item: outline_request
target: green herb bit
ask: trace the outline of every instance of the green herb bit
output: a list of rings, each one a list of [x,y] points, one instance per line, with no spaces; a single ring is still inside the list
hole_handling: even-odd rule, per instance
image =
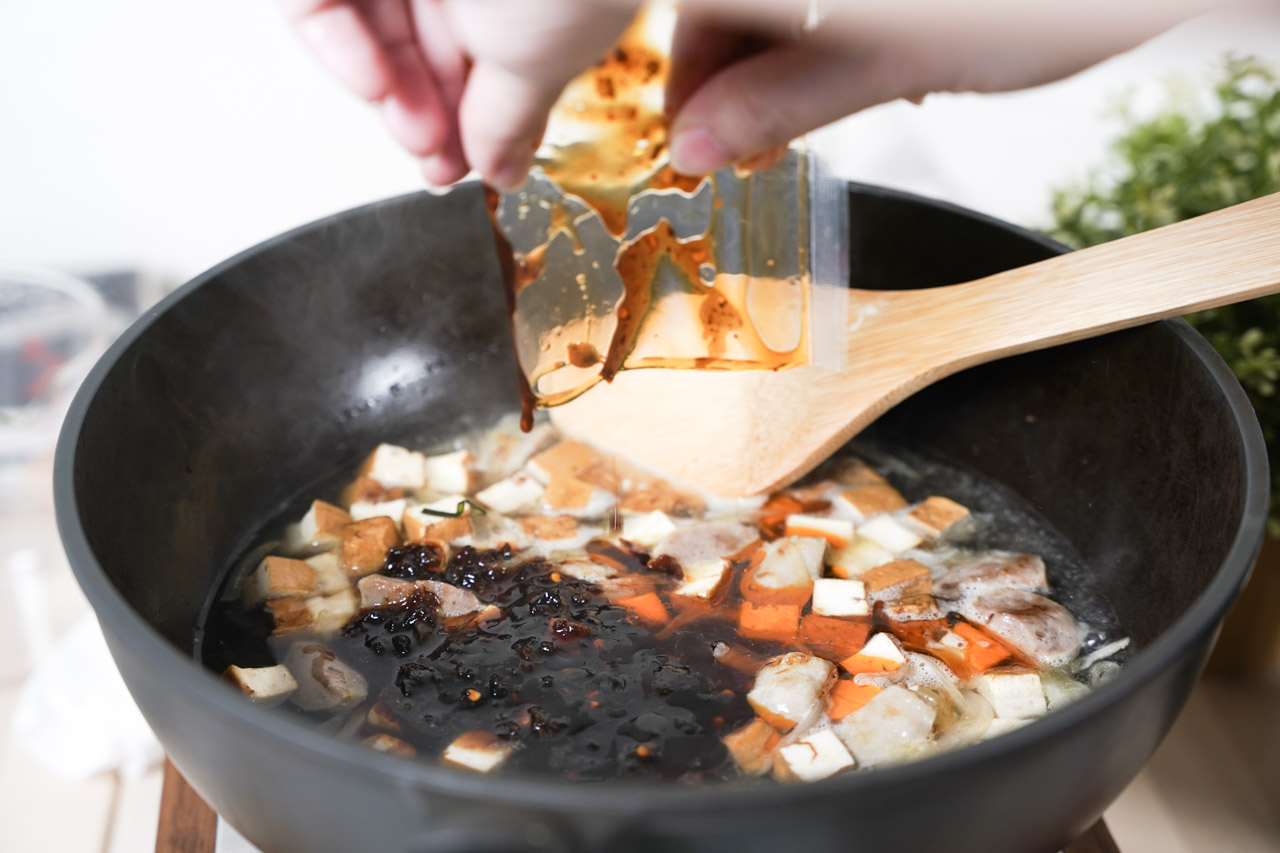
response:
[[[458,502],[455,512],[449,512],[429,509],[424,507],[419,509],[419,512],[423,514],[445,518],[458,518],[463,516],[466,512],[468,506],[475,514],[483,516],[487,514],[486,510],[482,507],[469,500],[464,499]]]

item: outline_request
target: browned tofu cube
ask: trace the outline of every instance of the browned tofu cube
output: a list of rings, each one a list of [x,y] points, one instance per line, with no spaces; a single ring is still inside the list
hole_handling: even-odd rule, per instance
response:
[[[750,775],[760,775],[768,771],[772,763],[774,749],[781,738],[777,731],[765,721],[757,717],[721,739],[741,772]]]
[[[947,498],[939,496],[931,496],[908,512],[908,517],[931,536],[939,536],[952,526],[969,515],[969,509]]]
[[[407,758],[414,757],[417,753],[415,748],[405,741],[386,733],[377,733],[366,738],[362,743],[380,752]]]
[[[858,577],[866,586],[868,597],[876,601],[892,600],[917,595],[931,593],[931,575],[927,567],[914,560],[902,558],[870,569],[861,573]]]
[[[290,527],[285,536],[284,547],[288,552],[303,555],[334,548],[340,543],[344,526],[352,521],[351,517],[345,510],[324,501],[316,500],[297,524]]]
[[[905,597],[898,600],[884,603],[883,612],[886,617],[894,621],[929,621],[941,619],[943,615],[934,598],[927,594],[920,594]]]
[[[594,490],[591,485],[567,475],[557,474],[551,478],[543,495],[543,501],[548,508],[560,510],[579,509],[587,506]]]
[[[895,511],[907,506],[906,500],[898,491],[888,484],[881,483],[859,486],[842,492],[841,497],[853,507],[864,518]]]
[[[619,508],[623,511],[638,514],[645,514],[655,511],[661,511],[669,515],[686,516],[705,508],[705,503],[694,495],[678,491],[665,482],[660,481],[630,491],[619,501]]]
[[[402,544],[401,538],[394,520],[385,516],[379,516],[344,525],[341,549],[343,566],[352,576],[361,576],[375,572],[385,563],[387,549]]]
[[[571,539],[577,536],[578,531],[576,521],[571,516],[530,516],[517,519],[521,526],[528,535],[543,540],[554,540]]]
[[[880,484],[887,484],[885,478],[875,471],[872,467],[862,460],[848,456],[837,456],[820,466],[814,475],[831,479],[844,486],[851,487]]]
[[[456,738],[443,752],[442,759],[447,764],[483,773],[489,773],[499,768],[514,751],[514,745],[499,738],[491,732],[477,730],[464,733]]]
[[[603,461],[602,457],[588,446],[578,441],[566,439],[533,456],[528,463],[530,469],[537,477],[545,482],[552,480],[559,476],[566,476],[571,479],[579,479],[584,472],[600,466]]]
[[[357,503],[379,503],[405,497],[405,490],[400,487],[387,487],[366,474],[358,477],[344,489],[340,498],[344,505],[349,507]]]
[[[287,598],[266,601],[267,610],[271,613],[275,626],[273,634],[281,634],[308,628],[313,624],[313,615],[307,607],[306,600],[302,598]]]
[[[317,590],[317,580],[313,567],[304,561],[276,556],[268,556],[262,560],[256,570],[245,581],[245,599],[249,604],[279,598],[299,597],[314,594]]]
[[[298,688],[298,684],[286,666],[280,665],[256,668],[247,668],[231,665],[223,673],[222,678],[235,685],[255,704],[276,705],[281,703]]]

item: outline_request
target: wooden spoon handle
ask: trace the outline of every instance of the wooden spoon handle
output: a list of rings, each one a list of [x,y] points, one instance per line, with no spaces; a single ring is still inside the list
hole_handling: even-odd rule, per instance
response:
[[[848,363],[853,373],[869,354],[883,355],[886,347],[897,346],[898,358],[914,359],[930,380],[973,364],[1280,291],[1280,197],[1279,193],[1206,215],[963,284],[917,291],[851,291]],[[909,331],[919,342],[903,347],[902,332]]]

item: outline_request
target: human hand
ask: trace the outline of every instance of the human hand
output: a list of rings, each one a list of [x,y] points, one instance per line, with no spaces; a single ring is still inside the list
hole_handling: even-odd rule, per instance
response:
[[[1047,0],[1030,4],[1022,0],[863,0],[684,0],[673,50],[668,99],[673,167],[687,174],[701,174],[736,161],[767,167],[780,147],[801,134],[867,107],[903,97],[918,101],[930,92],[1003,91],[1046,83],[1077,72],[1197,14],[1222,6],[1221,0]],[[358,94],[379,104],[394,138],[422,161],[423,174],[434,184],[450,183],[473,167],[489,182],[508,189],[524,180],[554,100],[569,80],[596,60],[620,34],[636,10],[639,0],[280,0],[302,37],[330,70]]]
[[[489,182],[506,189],[519,184],[527,174],[552,105],[567,82],[603,54],[632,19],[640,0],[600,3],[589,0],[279,0],[301,38],[337,78],[358,95],[376,104],[392,136],[421,162],[422,173],[432,184],[443,185],[460,179],[473,167]]]

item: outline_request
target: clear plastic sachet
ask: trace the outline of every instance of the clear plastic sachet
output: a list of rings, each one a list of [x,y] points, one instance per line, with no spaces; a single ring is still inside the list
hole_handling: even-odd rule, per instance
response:
[[[754,173],[727,167],[698,180],[678,175],[667,164],[662,98],[666,80],[666,51],[673,19],[652,10],[642,16],[607,57],[571,84],[557,106],[530,180],[519,190],[500,197],[495,220],[514,250],[514,328],[519,362],[540,407],[566,402],[622,370],[657,367],[729,370],[777,370],[808,364],[843,368],[848,252],[847,201],[844,183],[828,174],[814,155],[802,147],[790,149],[775,167]]]

